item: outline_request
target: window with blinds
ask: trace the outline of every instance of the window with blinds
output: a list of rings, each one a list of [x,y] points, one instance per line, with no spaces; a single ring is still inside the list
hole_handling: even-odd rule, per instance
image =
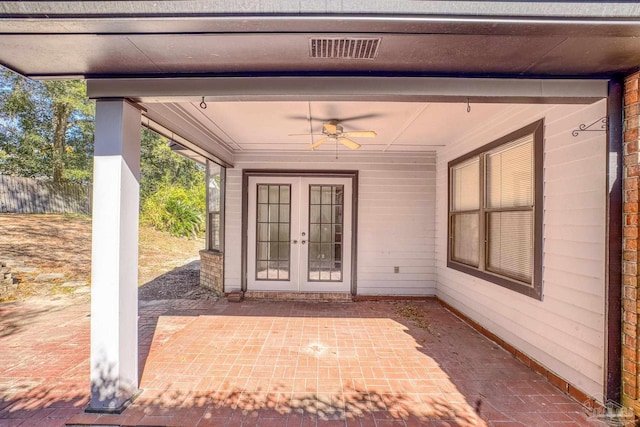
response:
[[[474,158],[451,169],[452,191],[452,228],[454,229],[451,256],[454,260],[477,267],[479,260],[479,221],[480,209],[479,176],[479,158]]]
[[[206,171],[207,193],[207,249],[223,252],[224,218],[224,194],[225,168],[210,161],[207,161]]]
[[[542,220],[542,177],[543,121],[540,120],[449,163],[449,249],[448,266],[537,298],[541,298]]]

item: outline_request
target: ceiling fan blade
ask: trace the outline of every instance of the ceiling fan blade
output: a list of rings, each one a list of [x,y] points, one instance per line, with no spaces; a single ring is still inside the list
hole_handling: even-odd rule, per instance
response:
[[[372,138],[377,136],[377,133],[374,131],[347,131],[349,132],[344,132],[343,131],[342,136],[349,137],[368,138]]]
[[[318,147],[324,143],[328,141],[328,138],[323,138],[310,145],[310,149],[314,149]]]
[[[366,119],[375,118],[382,116],[382,114],[376,113],[372,113],[368,114],[365,114],[356,116],[346,117],[342,117],[339,122],[344,122],[358,120]]]
[[[305,115],[289,115],[284,117],[294,120],[310,120],[324,122],[329,122],[338,118],[340,122],[342,122],[380,117],[384,114],[377,113],[373,113],[365,114],[354,116],[344,117],[336,112],[331,112],[325,116],[319,116],[309,117]]]
[[[343,137],[339,137],[338,140],[341,143],[345,146],[350,149],[355,150],[360,149],[361,145],[354,141],[348,138]]]
[[[302,136],[319,135],[325,135],[321,133],[296,133],[294,134],[288,134],[288,136]]]

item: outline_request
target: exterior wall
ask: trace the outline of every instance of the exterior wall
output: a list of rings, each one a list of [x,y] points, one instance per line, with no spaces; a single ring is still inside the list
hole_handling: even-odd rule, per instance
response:
[[[639,72],[625,78],[624,91],[624,107],[625,127],[623,144],[624,150],[624,158],[623,179],[624,183],[623,208],[623,291],[622,298],[623,310],[622,369],[622,389],[623,403],[634,408],[636,413],[640,413],[638,382],[639,363],[638,356],[638,286],[639,282],[638,269],[638,213],[640,206],[638,197],[639,185],[639,165],[640,161],[638,145],[639,139],[638,132],[640,116],[640,105]]]
[[[604,379],[605,329],[606,203],[606,159],[607,141],[605,132],[585,132],[574,138],[571,132],[581,124],[589,124],[606,115],[606,100],[590,105],[514,105],[507,115],[500,115],[485,123],[484,127],[458,141],[453,141],[438,153],[437,170],[436,223],[437,294],[439,298],[558,376],[599,401],[603,401]],[[537,300],[463,273],[447,268],[447,162],[541,118],[545,119],[543,255],[543,301]]]
[[[200,253],[201,262],[200,267],[200,285],[213,290],[220,295],[224,292],[223,281],[224,273],[224,254],[216,251],[202,250]]]
[[[236,157],[236,167],[227,171],[225,241],[225,292],[240,288],[241,274],[241,190],[243,169],[318,170],[359,170],[357,288],[358,295],[435,295],[434,217],[435,201],[435,153],[403,155],[399,154],[373,155],[361,150],[357,152],[340,152],[339,159],[335,160],[335,154],[318,151],[305,154],[279,154],[241,155]],[[394,273],[394,266],[399,267],[399,273]]]

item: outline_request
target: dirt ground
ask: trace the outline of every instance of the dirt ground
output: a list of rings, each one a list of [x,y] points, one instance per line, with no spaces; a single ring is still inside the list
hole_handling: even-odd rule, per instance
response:
[[[11,259],[25,262],[25,266],[37,268],[39,273],[63,273],[65,278],[49,282],[36,283],[35,274],[14,273],[14,277],[18,279],[18,292],[15,298],[20,299],[35,295],[64,294],[66,290],[60,286],[63,282],[76,281],[91,281],[91,218],[87,216],[46,214],[40,215],[0,214],[0,259]],[[204,240],[178,238],[141,225],[139,239],[139,295],[141,299],[201,298],[211,296],[211,292],[199,286],[199,252],[204,246]]]

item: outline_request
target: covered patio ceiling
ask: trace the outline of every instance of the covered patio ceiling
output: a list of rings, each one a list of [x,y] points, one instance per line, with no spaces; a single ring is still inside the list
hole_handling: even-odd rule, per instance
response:
[[[350,137],[362,146],[356,152],[332,140],[312,149],[321,157],[322,153],[344,157],[355,155],[393,153],[420,153],[436,151],[452,142],[460,140],[498,122],[506,121],[531,107],[531,104],[497,103],[436,102],[379,102],[345,101],[328,102],[314,101],[264,101],[260,102],[207,102],[205,110],[196,102],[141,103],[147,110],[143,116],[143,124],[147,125],[148,116],[169,125],[159,127],[152,121],[149,126],[182,145],[190,146],[192,141],[199,141],[196,145],[232,163],[238,156],[268,152],[310,152],[312,143],[325,137],[321,134],[323,124],[332,119],[338,119],[345,131],[374,130],[378,136],[371,138]]]
[[[320,153],[347,158],[351,155],[431,152],[524,112],[547,103],[546,109],[563,104],[590,104],[607,97],[607,80],[586,79],[569,81],[562,79],[485,79],[398,77],[308,77],[249,77],[175,78],[91,79],[88,83],[89,96],[98,99],[120,97],[124,95],[142,107],[142,124],[204,157],[230,167],[242,155],[275,152],[300,154],[311,151],[313,143],[326,137],[322,134],[323,124],[337,119],[345,131],[375,131],[376,137],[351,137],[361,146],[356,152],[331,140],[314,149]],[[585,121],[596,120],[600,117],[586,117]]]

